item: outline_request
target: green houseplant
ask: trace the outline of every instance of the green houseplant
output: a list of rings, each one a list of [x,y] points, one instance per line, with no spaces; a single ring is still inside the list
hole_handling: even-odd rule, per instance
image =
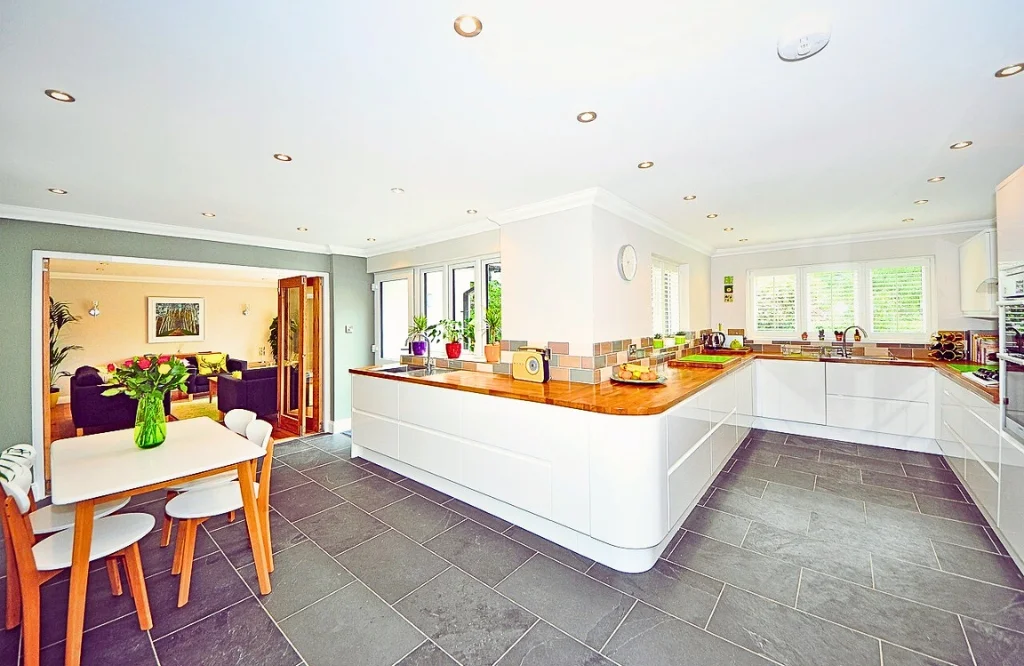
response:
[[[269,331],[268,342],[271,348],[271,351],[275,364],[278,360],[278,317],[274,317],[269,327]],[[298,321],[292,320],[290,325],[291,333],[290,346],[294,348],[298,332]]]
[[[462,341],[466,334],[465,328],[462,322],[446,319],[439,322],[428,329],[430,338],[435,341],[442,340],[446,342],[445,346],[446,354],[449,359],[457,359],[461,356],[462,350]]]
[[[498,308],[492,307],[488,308],[485,314],[485,319],[487,327],[487,335],[488,341],[484,348],[486,363],[493,364],[500,362],[501,319],[500,305]]]
[[[653,343],[653,347],[657,349],[658,348],[664,348],[664,341],[663,337],[661,333],[654,334]]]
[[[69,324],[79,321],[79,317],[72,315],[68,302],[56,301],[51,296],[49,300],[50,308],[49,347],[50,351],[49,370],[51,408],[56,406],[59,396],[59,389],[56,385],[58,378],[71,376],[71,373],[59,369],[71,351],[84,349],[78,345],[61,345],[59,337],[62,329]]]
[[[416,356],[422,356],[426,354],[428,332],[429,328],[427,317],[422,315],[418,315],[413,317],[413,323],[408,332],[412,353]]]
[[[684,346],[686,343],[686,336],[684,331],[679,331],[674,334],[674,342],[676,346]]]
[[[110,363],[106,369],[113,374],[112,382],[117,385],[103,392],[102,396],[113,396],[123,393],[138,401],[134,435],[135,444],[141,449],[154,448],[166,440],[166,418],[163,407],[164,395],[171,389],[185,391],[188,374],[185,362],[167,355],[148,354],[127,359],[120,368]]]

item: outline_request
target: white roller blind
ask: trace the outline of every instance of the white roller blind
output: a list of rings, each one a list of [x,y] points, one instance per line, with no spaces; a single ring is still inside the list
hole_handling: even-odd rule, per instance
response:
[[[666,337],[679,330],[680,277],[679,265],[657,258],[653,258],[652,265],[652,313],[653,317],[652,326],[654,333],[659,333]]]
[[[810,271],[806,272],[807,300],[807,315],[808,328],[811,333],[823,328],[829,334],[836,330],[844,330],[855,323],[857,295],[857,271],[853,269],[836,269],[834,270]]]
[[[797,326],[796,289],[797,281],[795,273],[769,274],[753,275],[750,281],[752,286],[753,312],[756,332],[795,333]]]
[[[870,269],[871,321],[872,331],[881,335],[890,334],[906,335],[925,332],[925,304],[926,298],[925,267],[920,264],[899,266],[875,266]]]

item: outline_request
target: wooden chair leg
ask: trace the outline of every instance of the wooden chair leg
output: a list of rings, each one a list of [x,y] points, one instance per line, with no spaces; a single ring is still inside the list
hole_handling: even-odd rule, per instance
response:
[[[179,584],[178,607],[182,607],[188,603],[196,537],[198,526],[198,522],[194,520],[187,520],[185,521],[179,521],[179,530],[185,531],[184,544],[182,556],[181,569]]]
[[[23,658],[22,665],[27,666],[39,666],[40,662],[40,595],[41,585],[39,580],[26,580],[22,577],[21,586],[22,612],[22,640]]]
[[[84,432],[84,429],[82,428],[76,428],[76,436],[78,437],[83,436]]]
[[[106,566],[113,596],[121,596],[123,593],[122,583],[117,558],[113,557],[108,557],[106,560]]]
[[[129,585],[132,590],[141,630],[146,631],[153,628],[153,623],[143,571],[140,552],[138,542],[123,551],[125,558],[125,566],[129,581]]]
[[[235,521],[236,517],[236,512],[231,510],[228,514],[228,521],[229,523],[233,523]]]
[[[175,543],[175,551],[172,566],[172,575],[176,575],[180,574],[182,565],[184,544],[186,532],[180,520]]]
[[[21,623],[21,603],[20,582],[10,535],[5,535],[6,568],[7,574],[6,583],[6,621],[5,625],[7,630],[13,629]]]
[[[274,561],[272,547],[269,518],[269,510],[261,515],[262,527],[262,535],[264,539],[266,555],[268,563],[268,572],[274,572]]]
[[[165,514],[163,521],[161,532],[161,547],[166,547],[169,545],[173,523],[173,519]],[[172,491],[168,491],[166,495],[166,501],[170,501],[178,494]]]

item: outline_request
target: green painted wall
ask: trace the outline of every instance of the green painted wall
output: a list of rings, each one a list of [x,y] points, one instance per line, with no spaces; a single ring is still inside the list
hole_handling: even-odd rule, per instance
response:
[[[2,298],[0,309],[0,376],[4,384],[0,392],[0,449],[15,443],[31,441],[31,370],[38,362],[30,354],[32,253],[36,250],[192,261],[331,273],[332,326],[333,398],[335,420],[348,418],[350,411],[350,384],[347,371],[349,367],[371,364],[373,302],[370,287],[372,276],[366,273],[366,260],[362,258],[299,252],[261,247],[4,219],[0,219],[0,283]],[[354,326],[354,334],[344,334],[346,324]]]

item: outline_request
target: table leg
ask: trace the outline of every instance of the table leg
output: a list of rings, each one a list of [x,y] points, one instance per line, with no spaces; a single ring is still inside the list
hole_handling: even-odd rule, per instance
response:
[[[271,585],[270,581],[266,547],[264,543],[263,526],[263,521],[260,516],[254,491],[254,478],[252,467],[249,462],[242,462],[237,467],[245,517],[261,593],[265,595],[271,593]]]
[[[67,622],[65,658],[65,666],[80,666],[85,609],[87,590],[94,510],[94,500],[87,500],[77,503],[72,554]]]

